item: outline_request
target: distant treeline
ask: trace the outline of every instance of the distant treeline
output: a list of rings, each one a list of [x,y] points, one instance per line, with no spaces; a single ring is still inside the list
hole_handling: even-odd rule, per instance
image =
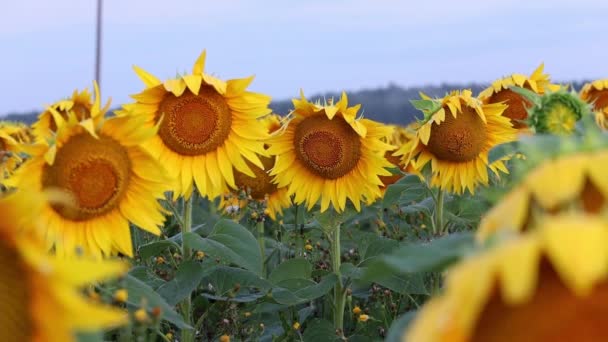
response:
[[[429,86],[404,88],[390,83],[387,87],[373,89],[348,92],[349,100],[350,105],[361,103],[362,105],[361,113],[368,118],[385,123],[398,124],[404,125],[409,123],[420,117],[421,113],[416,110],[409,101],[413,99],[419,99],[419,92],[423,92],[432,97],[441,97],[450,91],[457,89],[471,89],[475,95],[488,86],[480,84],[442,84],[438,86]],[[35,112],[27,113],[11,113],[0,117],[3,120],[19,121],[30,124],[35,121],[39,113]],[[291,99],[272,102],[271,107],[274,112],[283,115],[289,113],[293,108]],[[330,98],[339,99],[340,93],[327,93],[310,96],[309,99],[328,99]],[[584,82],[572,82],[575,89],[579,90]]]

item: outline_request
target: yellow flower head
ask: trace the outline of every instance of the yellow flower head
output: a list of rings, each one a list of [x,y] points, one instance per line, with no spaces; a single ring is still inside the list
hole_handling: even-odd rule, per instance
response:
[[[482,341],[486,342],[513,341],[603,341],[608,328],[608,222],[596,216],[570,214],[557,216],[541,221],[535,230],[511,238],[480,254],[471,256],[448,270],[444,293],[430,301],[420,310],[402,341],[433,342],[445,342]]]
[[[110,99],[103,108],[101,107],[99,89],[97,83],[94,82],[95,99],[91,99],[91,94],[87,88],[82,91],[74,90],[70,99],[61,100],[49,106],[44,112],[39,115],[37,122],[32,125],[33,134],[38,142],[44,142],[53,137],[57,130],[59,122],[68,121],[73,121],[78,122],[90,119],[95,124],[102,120],[106,113],[110,105]]]
[[[254,201],[263,202],[268,210],[267,214],[272,220],[276,220],[277,214],[282,214],[283,208],[289,207],[291,203],[286,187],[279,188],[272,181],[269,171],[274,167],[275,161],[275,156],[270,156],[258,155],[264,167],[263,169],[246,160],[246,162],[256,177],[252,177],[234,168],[234,180],[238,190],[245,191]],[[260,119],[269,134],[279,131],[282,128],[281,119],[278,115],[271,114]],[[220,208],[226,208],[234,203],[234,199],[240,196],[235,190],[229,194],[225,194],[221,197]],[[248,201],[244,200],[238,203],[241,208],[247,205]]]
[[[516,130],[512,128],[509,119],[501,115],[507,106],[499,103],[491,104],[485,104],[473,97],[470,90],[454,91],[440,100],[433,100],[424,95],[422,101],[425,117],[417,129],[415,138],[410,142],[403,145],[394,155],[402,155],[401,164],[406,165],[412,164],[415,170],[421,172],[427,163],[431,162],[431,185],[440,187],[450,192],[459,194],[468,189],[472,194],[478,184],[488,184],[488,167],[498,176],[500,171],[509,173],[501,159],[489,165],[488,158],[488,153],[496,145],[515,140],[516,136]]]
[[[206,54],[204,51],[195,63],[192,73],[162,82],[154,76],[135,66],[135,71],[147,87],[142,93],[131,96],[138,102],[124,106],[124,110],[118,111],[116,115],[128,115],[143,116],[148,127],[160,126],[158,133],[144,146],[164,165],[170,165],[169,172],[177,181],[174,185],[174,199],[181,195],[190,197],[194,182],[202,195],[215,198],[228,190],[237,188],[233,169],[251,177],[257,176],[249,164],[264,170],[264,165],[258,155],[266,155],[263,142],[268,136],[265,125],[259,118],[272,112],[268,107],[270,96],[245,91],[254,77],[222,81],[204,72]]]
[[[485,240],[497,231],[505,230],[518,232],[526,230],[536,222],[546,216],[572,210],[596,214],[604,213],[608,204],[608,178],[605,173],[608,168],[608,150],[584,152],[562,156],[545,161],[526,175],[515,188],[510,191],[504,198],[483,217],[476,237],[481,241]]]
[[[45,224],[43,235],[48,239],[49,247],[54,246],[56,253],[62,256],[72,256],[81,253],[97,257],[120,253],[133,256],[129,222],[156,235],[160,234],[160,227],[164,221],[164,211],[157,200],[163,198],[171,179],[165,175],[163,167],[139,146],[156,133],[156,129],[144,125],[141,117],[114,117],[94,124],[94,119],[87,119],[79,122],[72,120],[65,121],[59,117],[56,139],[36,145],[29,160],[21,166],[5,184],[27,191],[57,190],[65,194],[63,202],[48,201],[41,214]]]
[[[491,86],[482,91],[478,96],[483,102],[491,104],[496,103],[504,103],[509,106],[502,114],[510,119],[514,127],[520,129],[528,127],[525,122],[528,116],[527,108],[531,107],[531,102],[519,94],[511,90],[512,87],[519,87],[524,88],[541,95],[548,91],[556,91],[561,88],[559,85],[551,84],[549,74],[543,74],[544,64],[542,64],[529,76],[518,74],[513,74],[507,77],[494,81]]]
[[[398,150],[401,147],[412,141],[416,137],[415,128],[418,123],[414,123],[407,126],[408,127],[403,127],[395,125],[389,125],[387,126],[393,129],[392,133],[386,138],[386,142],[394,146],[395,149],[385,152],[385,158],[391,163],[393,167],[398,167],[402,172],[413,173],[417,173],[411,164],[406,165],[405,167],[401,165],[401,159],[398,155],[394,155]],[[397,182],[403,177],[403,174],[394,174],[390,176],[381,176],[380,178],[383,184],[381,188],[384,192],[388,186]]]
[[[585,84],[581,90],[580,95],[581,99],[593,105],[593,109],[596,114],[596,121],[601,128],[608,129],[608,79],[601,79]]]
[[[126,314],[121,310],[102,305],[86,299],[81,290],[88,284],[124,274],[128,270],[128,265],[114,261],[95,262],[87,260],[63,260],[47,254],[44,246],[37,236],[27,232],[40,228],[37,221],[41,205],[39,198],[35,198],[24,192],[20,192],[0,199],[0,266],[2,270],[0,282],[0,341],[75,341],[73,333],[77,330],[90,331],[115,327],[128,321]]]
[[[392,165],[385,159],[384,154],[393,147],[381,140],[390,134],[390,128],[373,121],[356,117],[360,104],[349,108],[347,96],[344,92],[338,102],[330,101],[324,104],[309,102],[302,92],[301,99],[293,99],[294,108],[291,119],[286,128],[269,140],[269,153],[276,156],[275,165],[271,172],[279,188],[288,186],[288,195],[295,195],[295,203],[306,202],[309,210],[321,199],[321,212],[328,210],[330,203],[337,212],[345,210],[347,198],[353,203],[356,209],[360,211],[360,202],[374,200],[382,195],[379,187],[383,184],[378,176],[391,176],[387,169]]]
[[[0,180],[10,176],[23,161],[21,154],[24,150],[24,145],[32,143],[33,137],[30,128],[22,123],[4,122],[0,122]]]
[[[368,316],[370,315],[365,314],[361,314],[358,319],[360,322],[364,322],[368,321],[370,317]]]

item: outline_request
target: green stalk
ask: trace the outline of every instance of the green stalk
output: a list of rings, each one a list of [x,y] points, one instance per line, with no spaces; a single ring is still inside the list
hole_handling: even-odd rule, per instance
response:
[[[439,188],[436,202],[435,215],[435,234],[440,233],[438,234],[443,234],[444,222],[444,196],[445,192],[440,188]]]
[[[341,263],[340,222],[336,221],[331,228],[331,249],[330,249],[332,261],[332,269],[337,276],[338,280],[334,288],[334,328],[342,335],[344,335],[344,313],[346,301],[346,289],[343,288],[340,269]]]
[[[266,265],[265,260],[266,262],[265,251],[264,230],[265,229],[264,224],[264,220],[258,218],[256,225],[258,236],[257,238],[261,254],[262,266],[263,267],[262,272],[263,275],[266,276]]]
[[[183,240],[183,236],[187,233],[191,232],[192,228],[192,210],[195,194],[193,193],[190,198],[184,201],[183,221],[182,230],[182,250],[183,262],[188,260],[192,257],[192,252],[190,248],[187,248]],[[191,307],[191,296],[189,295],[181,302],[182,315],[186,324],[192,326]],[[181,342],[194,342],[194,330],[182,329],[181,332]]]

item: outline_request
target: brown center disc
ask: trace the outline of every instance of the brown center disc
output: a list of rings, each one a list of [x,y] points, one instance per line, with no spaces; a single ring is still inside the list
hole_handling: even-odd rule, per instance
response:
[[[508,105],[507,109],[503,112],[503,116],[510,118],[514,128],[524,128],[528,125],[518,120],[525,120],[528,116],[527,108],[531,107],[532,103],[519,94],[509,89],[504,89],[494,94],[489,98],[489,103],[496,103],[503,102]]]
[[[608,107],[608,89],[599,90],[593,89],[589,94],[589,99],[591,100],[589,101],[593,103],[594,110],[598,111],[603,109],[604,108]]]
[[[264,200],[266,195],[271,195],[277,190],[277,186],[271,182],[273,178],[266,172],[274,166],[274,157],[270,158],[269,157],[259,156],[259,157],[263,164],[264,170],[261,169],[250,162],[246,161],[247,164],[255,175],[255,179],[243,173],[236,170],[234,172],[234,176],[237,187],[245,190],[249,189],[252,198],[258,200]]]
[[[225,99],[211,86],[204,85],[200,88],[199,95],[195,95],[187,89],[182,96],[177,97],[168,92],[160,104],[157,119],[164,115],[159,131],[159,135],[166,146],[178,154],[191,156],[204,154],[213,151],[224,143],[230,132],[232,119],[231,111]]]
[[[485,124],[474,109],[462,105],[463,112],[457,114],[455,119],[448,108],[446,108],[445,121],[439,124],[432,123],[430,138],[427,147],[432,154],[438,159],[453,162],[467,162],[475,159],[483,149],[486,142],[487,134],[487,128]]]
[[[46,165],[43,172],[43,187],[59,189],[70,195],[73,203],[62,203],[52,204],[55,211],[65,218],[76,221],[85,220],[102,215],[116,208],[127,189],[130,175],[131,163],[126,149],[112,138],[101,136],[98,140],[86,133],[82,133],[72,137],[65,145],[58,149],[54,164],[50,166]]]
[[[481,312],[471,341],[496,342],[510,341],[535,342],[573,341],[581,342],[602,341],[606,340],[606,328],[608,324],[608,283],[604,282],[598,285],[586,296],[575,296],[570,289],[565,287],[555,272],[547,262],[543,262],[539,277],[539,284],[532,299],[521,305],[513,306],[503,303],[499,294],[495,293],[486,306]]]
[[[357,164],[361,156],[361,144],[360,137],[344,119],[340,117],[336,117],[332,120],[328,119],[325,115],[317,115],[304,119],[297,127],[295,133],[294,141],[295,151],[298,158],[310,171],[326,179],[335,179],[345,175],[353,169]]]
[[[2,271],[0,278],[0,341],[30,341],[34,326],[32,318],[30,299],[31,299],[30,286],[27,278],[28,270],[24,264],[22,258],[15,249],[0,235],[0,267]]]
[[[596,214],[600,214],[606,202],[604,196],[597,186],[596,186],[587,178],[581,196],[582,205],[585,211],[591,213]]]
[[[82,121],[82,120],[90,118],[91,114],[90,113],[90,108],[85,105],[81,103],[74,103],[70,111],[74,113],[78,121]],[[55,120],[51,117],[49,126],[50,130],[54,132],[57,130],[57,126]],[[63,118],[67,120],[68,116],[67,111],[57,111]]]

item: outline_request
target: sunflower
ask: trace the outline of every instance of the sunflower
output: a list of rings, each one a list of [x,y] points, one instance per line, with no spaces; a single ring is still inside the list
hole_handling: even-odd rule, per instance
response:
[[[107,102],[105,106],[101,109],[99,91],[97,83],[94,81],[95,100],[91,99],[91,94],[87,88],[82,91],[74,90],[71,98],[67,99],[61,100],[51,105],[42,113],[38,116],[38,120],[32,126],[33,133],[39,143],[52,138],[57,129],[57,120],[67,120],[71,115],[77,121],[81,121],[92,118],[96,123],[103,118],[110,105],[110,101]]]
[[[392,176],[380,176],[382,183],[381,190],[384,192],[388,186],[395,183],[400,180],[403,176],[402,172],[411,173],[417,173],[411,164],[404,167],[400,165],[401,163],[401,158],[392,154],[397,152],[398,148],[411,141],[415,138],[415,128],[417,124],[416,122],[405,127],[403,127],[396,125],[388,125],[388,127],[392,129],[392,134],[386,137],[386,142],[394,146],[394,149],[386,152],[384,157],[391,163],[393,168],[399,168],[401,172],[390,175]]]
[[[4,122],[0,122],[0,180],[4,179],[14,172],[16,169],[23,161],[21,153],[23,150],[22,145],[32,143],[32,136],[29,127],[20,123]]]
[[[529,94],[536,98],[534,106],[530,108],[528,121],[537,133],[541,133],[559,135],[570,135],[576,130],[576,124],[580,119],[592,115],[591,110],[589,105],[580,99],[576,93],[563,90],[559,90],[555,92],[550,92],[540,96]]]
[[[162,82],[154,76],[139,68],[135,67],[136,72],[147,87],[143,92],[132,96],[137,102],[126,106],[117,115],[136,115],[146,117],[146,126],[151,127],[159,124],[160,128],[157,135],[144,145],[163,165],[172,165],[169,169],[170,175],[177,180],[175,186],[174,199],[181,195],[189,197],[193,188],[193,180],[201,194],[210,198],[214,198],[227,191],[229,187],[237,189],[233,168],[251,177],[255,177],[255,173],[246,162],[247,161],[259,168],[265,167],[258,155],[265,155],[264,142],[268,137],[264,124],[257,119],[272,112],[268,107],[270,97],[245,90],[252,81],[253,77],[223,81],[204,73],[205,57],[207,53],[203,52],[195,63],[191,74]]]
[[[601,128],[608,129],[608,79],[603,79],[601,80],[597,80],[593,82],[585,84],[581,90],[580,95],[581,99],[589,103],[593,104],[593,108],[596,114],[596,121]]]
[[[349,108],[347,96],[344,92],[337,103],[330,101],[324,104],[309,102],[302,92],[301,99],[293,99],[294,108],[291,120],[283,131],[269,140],[269,153],[276,156],[275,165],[270,174],[274,176],[279,188],[288,187],[288,195],[295,195],[294,199],[297,204],[306,202],[309,210],[321,199],[321,212],[327,210],[331,204],[337,212],[345,210],[347,198],[353,203],[356,209],[360,211],[360,201],[369,202],[381,196],[380,186],[383,184],[379,177],[392,175],[387,169],[392,165],[385,159],[384,154],[393,147],[381,140],[390,134],[390,128],[371,120],[356,117],[360,104]]]
[[[507,77],[494,81],[491,86],[480,92],[478,98],[484,102],[489,104],[500,103],[506,103],[509,107],[504,111],[503,116],[508,117],[511,121],[514,127],[518,129],[526,129],[527,125],[525,121],[528,116],[527,108],[533,104],[527,99],[518,93],[514,92],[511,88],[516,87],[524,88],[541,95],[548,91],[557,91],[561,86],[550,83],[550,76],[547,74],[543,74],[544,64],[542,64],[529,76],[518,74],[513,74]]]
[[[88,284],[124,274],[128,270],[128,265],[114,261],[95,262],[88,260],[62,260],[48,255],[35,235],[25,233],[20,229],[25,226],[33,230],[37,229],[34,218],[38,217],[39,206],[35,204],[38,200],[23,193],[8,196],[0,199],[0,265],[2,269],[0,284],[0,341],[74,341],[74,331],[91,331],[114,327],[128,322],[127,315],[124,311],[88,301],[82,295],[81,288]]]
[[[48,189],[56,189],[65,193],[69,201],[60,203],[46,203],[42,217],[49,246],[54,246],[58,255],[71,256],[79,252],[98,257],[119,253],[129,256],[133,256],[129,224],[131,222],[143,229],[157,235],[161,234],[159,227],[164,221],[164,212],[157,200],[162,198],[171,179],[166,176],[161,165],[139,146],[157,132],[154,128],[145,127],[143,117],[114,117],[103,121],[97,126],[93,127],[91,118],[77,123],[73,117],[70,121],[57,120],[57,136],[52,144],[39,144],[32,155],[6,183],[11,186],[28,191],[42,191]]]
[[[264,168],[259,168],[247,160],[246,163],[254,173],[256,177],[252,177],[235,169],[234,172],[235,183],[239,190],[243,190],[247,196],[241,196],[235,191],[223,195],[220,203],[220,207],[232,211],[235,207],[242,208],[248,204],[246,199],[250,198],[256,201],[261,202],[265,205],[268,214],[272,220],[276,220],[276,214],[282,214],[282,209],[290,206],[291,202],[286,187],[280,188],[272,182],[272,178],[268,173],[275,163],[275,156],[259,156]],[[282,126],[279,115],[272,114],[260,119],[266,128],[268,133],[271,134],[279,130]]]
[[[533,231],[520,235],[510,236],[490,249],[465,259],[448,271],[443,294],[427,303],[418,313],[403,340],[420,342],[481,341],[604,341],[608,330],[608,221],[596,216],[578,213],[545,218]]]
[[[489,165],[488,158],[488,153],[496,145],[515,140],[517,131],[511,127],[510,120],[502,115],[507,105],[499,103],[489,104],[481,102],[477,99],[472,97],[470,90],[454,91],[440,100],[432,100],[423,94],[423,102],[426,107],[424,120],[420,122],[414,139],[400,148],[395,154],[401,156],[401,165],[413,164],[414,170],[420,171],[431,161],[431,185],[436,186],[454,193],[462,193],[466,189],[473,193],[478,183],[488,184],[488,167],[498,176],[500,171],[508,173],[502,159]]]
[[[581,152],[563,156],[546,161],[526,175],[518,185],[512,190],[494,207],[483,217],[477,234],[478,240],[485,240],[494,233],[499,230],[524,231],[544,216],[556,214],[573,209],[595,214],[607,213],[606,208],[608,204],[608,179],[605,174],[608,167],[608,149],[595,151]]]

